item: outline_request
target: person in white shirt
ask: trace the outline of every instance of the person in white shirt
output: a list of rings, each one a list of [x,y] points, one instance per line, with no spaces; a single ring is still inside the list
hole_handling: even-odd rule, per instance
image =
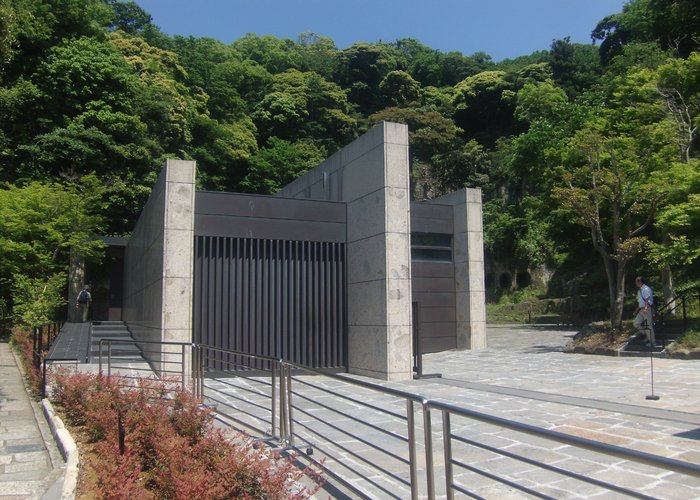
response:
[[[634,325],[637,330],[647,338],[646,344],[651,346],[655,345],[655,340],[653,324],[653,291],[646,283],[643,277],[637,276],[635,279],[635,283],[638,288],[637,293],[637,299],[638,305],[634,312],[635,317],[634,321]]]

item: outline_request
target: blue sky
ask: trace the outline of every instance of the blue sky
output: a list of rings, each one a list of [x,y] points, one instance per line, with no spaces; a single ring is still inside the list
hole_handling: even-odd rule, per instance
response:
[[[154,23],[168,34],[200,37],[207,36],[229,43],[250,32],[260,35],[268,34],[295,39],[299,33],[310,31],[333,39],[337,47],[342,49],[356,42],[394,41],[400,38],[414,38],[426,45],[444,52],[457,51],[469,55],[480,50],[490,54],[495,61],[548,49],[553,40],[570,36],[573,42],[590,43],[590,33],[600,19],[607,15],[620,12],[627,0],[135,0],[139,5],[153,16]]]

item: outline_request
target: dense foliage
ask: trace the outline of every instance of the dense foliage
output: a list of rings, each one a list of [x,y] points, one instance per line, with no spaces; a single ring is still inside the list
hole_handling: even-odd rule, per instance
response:
[[[212,415],[189,392],[170,388],[163,381],[139,380],[139,387],[127,387],[126,382],[118,377],[103,377],[99,375],[62,371],[53,375],[51,399],[59,408],[74,432],[82,437],[81,461],[84,465],[80,488],[86,495],[100,498],[131,499],[165,498],[172,499],[206,498],[211,499],[248,498],[307,499],[319,489],[320,476],[311,470],[300,470],[291,457],[285,457],[264,447],[256,447],[245,437],[214,428]]]
[[[483,189],[488,289],[492,297],[532,281],[515,277],[538,270],[551,295],[607,292],[612,320],[619,323],[628,270],[638,268],[655,279],[666,268],[678,282],[700,276],[700,181],[697,128],[700,111],[700,4],[692,0],[630,0],[620,13],[612,13],[591,29],[600,46],[571,43],[568,38],[553,41],[549,49],[496,63],[485,53],[440,52],[412,39],[373,43],[359,42],[341,50],[327,37],[305,32],[295,40],[249,34],[228,45],[213,39],[164,35],[153,23],[149,14],[133,3],[113,0],[0,0],[0,181],[5,183],[1,196],[11,196],[18,191],[76,193],[93,172],[100,181],[90,183],[100,202],[85,205],[85,222],[74,222],[84,233],[128,234],[165,156],[197,160],[200,189],[271,193],[381,120],[400,121],[409,125],[415,199],[430,198],[463,186]],[[37,219],[19,215],[11,227],[3,221],[2,246],[13,250],[0,256],[1,297],[9,299],[11,289],[29,289],[67,268],[55,235],[69,235],[64,222],[45,230],[47,241],[26,246]],[[50,207],[23,206],[20,196],[17,207],[0,209],[39,214],[50,227]]]

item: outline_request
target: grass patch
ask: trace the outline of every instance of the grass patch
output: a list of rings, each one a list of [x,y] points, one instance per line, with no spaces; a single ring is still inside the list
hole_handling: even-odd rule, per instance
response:
[[[668,351],[672,353],[678,353],[680,354],[694,352],[700,352],[700,325],[696,325],[685,332],[672,344],[668,347]]]

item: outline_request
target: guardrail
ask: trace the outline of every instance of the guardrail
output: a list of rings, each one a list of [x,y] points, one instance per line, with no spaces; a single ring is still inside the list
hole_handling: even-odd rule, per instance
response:
[[[196,348],[194,344],[179,342],[139,341],[123,339],[108,339],[99,340],[98,366],[99,373],[103,374],[103,357],[106,345],[106,358],[107,376],[111,376],[113,370],[120,372],[120,376],[125,379],[138,378],[130,373],[156,373],[158,377],[175,379],[179,377],[182,390],[187,390],[191,384],[192,390],[196,395],[196,381],[192,376],[192,369],[188,362],[195,359]],[[133,346],[138,348],[141,359],[137,360],[133,358],[133,352],[126,355],[113,353],[114,345]]]
[[[47,395],[46,391],[47,385],[47,366],[57,364],[65,364],[69,363],[75,365],[76,370],[81,361],[76,358],[50,358],[46,356],[42,356],[42,360],[41,365],[42,365],[41,374],[41,395],[44,399]]]
[[[527,450],[506,449],[478,439],[482,435],[493,436],[493,432],[520,433],[543,442],[535,454],[560,453],[553,445],[577,448],[578,453],[591,453],[590,463],[598,463],[604,456],[700,478],[700,465],[634,450],[490,415],[378,384],[299,365],[278,359],[203,345],[178,343],[161,343],[191,348],[191,362],[188,366],[183,353],[180,373],[183,380],[191,378],[192,391],[214,404],[221,419],[260,433],[262,438],[285,448],[294,448],[310,461],[317,452],[325,456],[324,470],[359,496],[428,498],[433,499],[439,494],[451,499],[457,494],[479,498],[478,492],[470,491],[470,485],[456,479],[456,473],[475,475],[519,492],[541,498],[552,498],[520,477],[487,467],[496,460],[483,458],[470,459],[473,450],[563,479],[577,481],[586,486],[638,498],[650,498],[645,494],[610,480],[596,478],[589,470],[576,470],[578,459],[564,466],[547,459],[528,455]],[[354,475],[363,478],[363,487],[348,478]],[[435,412],[441,417],[438,426],[432,422]],[[112,359],[108,350],[107,365],[109,374]],[[461,429],[455,430],[455,419],[461,422]],[[484,433],[480,425],[496,430]]]
[[[37,371],[41,369],[43,359],[51,345],[58,335],[61,327],[61,322],[52,322],[34,326],[32,330],[33,344],[33,365]]]

